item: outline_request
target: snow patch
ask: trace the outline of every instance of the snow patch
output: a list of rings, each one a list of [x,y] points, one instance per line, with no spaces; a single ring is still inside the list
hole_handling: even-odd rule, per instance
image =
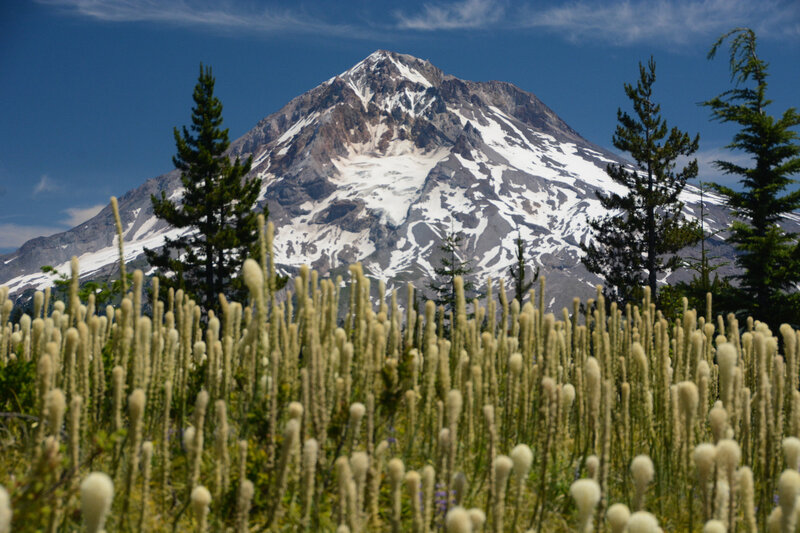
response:
[[[282,144],[294,138],[297,134],[301,132],[303,128],[314,122],[320,114],[318,111],[297,121],[279,137],[275,144],[278,145]]]
[[[401,62],[396,61],[393,57],[389,56],[388,57],[391,61],[397,68],[402,76],[408,80],[422,85],[426,87],[431,87],[432,85],[422,74],[415,70],[410,69],[410,68]]]
[[[413,142],[406,140],[395,140],[390,143],[386,153],[380,153],[377,146],[378,141],[387,128],[382,124],[372,131],[371,140],[364,144],[352,145],[347,156],[332,161],[337,173],[330,180],[338,186],[337,199],[357,199],[363,201],[368,209],[381,213],[381,220],[397,227],[405,220],[410,205],[417,200],[427,176],[435,166],[449,155],[449,150],[443,149],[426,152],[416,147]]]

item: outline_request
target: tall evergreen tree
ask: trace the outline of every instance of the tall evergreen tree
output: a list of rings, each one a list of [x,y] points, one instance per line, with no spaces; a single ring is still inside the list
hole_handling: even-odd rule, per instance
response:
[[[751,29],[738,28],[721,36],[713,45],[708,55],[711,60],[727,39],[731,38],[729,59],[733,88],[706,102],[715,121],[734,123],[741,128],[727,147],[752,156],[752,166],[744,166],[728,161],[716,161],[714,165],[724,173],[740,177],[741,192],[720,184],[712,185],[722,195],[739,219],[733,223],[729,240],[739,250],[736,260],[742,271],[738,278],[740,287],[739,308],[768,321],[772,318],[800,323],[800,300],[796,292],[790,294],[788,290],[800,281],[800,247],[796,235],[785,232],[778,223],[784,215],[800,208],[800,190],[785,192],[787,187],[796,181],[789,176],[800,172],[800,149],[797,132],[791,130],[800,124],[800,116],[794,108],[788,108],[778,120],[767,114],[766,109],[771,102],[766,96],[768,64],[759,58],[756,52],[756,35]]]
[[[172,162],[181,172],[181,180],[184,190],[182,200],[178,202],[168,199],[162,190],[161,197],[151,196],[154,214],[176,228],[185,228],[189,231],[175,239],[166,239],[161,250],[145,250],[149,263],[158,269],[164,287],[182,288],[191,295],[206,309],[218,309],[218,294],[223,293],[230,297],[240,298],[243,293],[239,277],[235,275],[258,239],[256,202],[261,188],[261,179],[257,177],[245,178],[251,167],[251,157],[242,163],[238,157],[233,163],[225,153],[229,146],[228,129],[222,129],[222,104],[214,94],[215,81],[210,68],[201,64],[199,77],[193,93],[192,123],[189,128],[173,129],[177,152]]]
[[[529,281],[527,277],[527,270],[525,256],[525,242],[522,238],[519,230],[515,242],[516,247],[515,252],[516,263],[509,267],[509,272],[514,290],[514,296],[521,305],[524,297],[532,287],[534,282],[538,279],[539,271],[538,265],[534,270],[533,276]]]
[[[444,306],[445,310],[455,312],[456,303],[455,277],[462,276],[465,297],[468,301],[470,293],[474,292],[474,283],[467,278],[473,271],[469,260],[462,259],[462,243],[464,238],[461,233],[451,229],[439,247],[443,253],[440,266],[433,269],[439,280],[431,282],[428,287],[437,293],[434,299],[437,306]]]
[[[611,192],[607,195],[597,192],[598,199],[609,214],[589,221],[593,234],[593,243],[581,246],[585,254],[582,260],[589,271],[603,275],[606,281],[606,291],[610,300],[623,301],[634,299],[643,282],[647,284],[655,298],[658,273],[673,270],[680,265],[679,250],[697,241],[699,237],[696,224],[686,222],[681,213],[683,205],[678,199],[687,181],[697,175],[697,161],[693,160],[676,172],[676,160],[682,156],[690,156],[698,149],[699,137],[691,138],[676,128],[669,129],[666,122],[660,115],[660,106],[653,101],[653,85],[655,81],[655,61],[651,58],[646,67],[639,63],[640,76],[636,86],[624,84],[625,93],[632,102],[635,117],[618,109],[618,123],[613,139],[614,146],[632,157],[636,165],[635,170],[628,170],[625,165],[611,164],[607,167],[607,173],[614,181],[627,189],[625,196]]]

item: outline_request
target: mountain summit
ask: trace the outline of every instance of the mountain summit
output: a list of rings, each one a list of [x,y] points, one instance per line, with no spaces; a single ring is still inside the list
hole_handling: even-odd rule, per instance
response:
[[[621,162],[617,156],[585,140],[535,96],[507,82],[468,82],[446,74],[427,61],[408,55],[379,50],[344,72],[289,102],[231,145],[231,155],[253,156],[252,172],[264,178],[261,201],[267,203],[276,228],[275,243],[276,261],[287,272],[305,263],[323,272],[335,271],[359,260],[369,275],[395,283],[412,281],[422,289],[440,262],[439,242],[452,229],[464,233],[465,253],[481,279],[504,277],[513,258],[517,230],[530,246],[533,261],[547,277],[553,306],[568,305],[573,296],[586,296],[601,279],[587,272],[580,262],[579,243],[590,237],[587,216],[603,214],[595,191],[622,191],[605,173],[606,164]],[[17,252],[0,257],[0,284],[8,284],[13,293],[50,282],[39,270],[40,265],[51,264],[66,272],[70,256],[78,255],[83,275],[113,268],[117,251],[113,217],[108,207],[91,220],[67,232],[26,242]],[[149,195],[163,190],[174,199],[183,194],[176,170],[151,180],[120,198],[127,260],[135,260],[145,247],[154,247],[176,231],[153,217]],[[728,214],[711,195],[707,222],[718,228],[727,226]],[[683,195],[688,215],[699,214],[698,190],[688,186]]]

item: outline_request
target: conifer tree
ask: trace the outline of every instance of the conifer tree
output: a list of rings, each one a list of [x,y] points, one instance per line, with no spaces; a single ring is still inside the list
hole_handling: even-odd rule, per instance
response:
[[[455,311],[456,303],[455,277],[462,276],[464,293],[469,300],[469,294],[474,292],[474,283],[467,278],[473,271],[469,260],[462,259],[462,243],[464,238],[461,233],[451,229],[439,247],[443,253],[440,266],[433,269],[439,280],[431,282],[428,287],[437,293],[434,299],[437,306],[444,306],[446,311]]]
[[[525,242],[522,238],[519,230],[515,242],[516,248],[515,252],[516,264],[509,266],[509,272],[514,289],[514,296],[521,305],[524,297],[532,287],[534,282],[538,279],[539,271],[538,265],[534,271],[533,276],[529,281],[527,278],[525,252]]]
[[[740,177],[741,192],[720,184],[712,185],[723,196],[738,218],[732,225],[729,241],[738,249],[736,261],[742,272],[738,276],[740,292],[738,299],[738,309],[760,317],[775,316],[776,320],[800,322],[800,299],[797,293],[787,292],[800,281],[800,245],[795,235],[785,232],[778,223],[783,216],[800,208],[800,190],[786,192],[787,187],[797,181],[789,177],[800,172],[800,149],[797,132],[791,129],[800,125],[800,116],[794,108],[788,108],[778,120],[767,114],[766,109],[771,102],[766,96],[768,64],[757,56],[755,32],[746,28],[737,28],[721,36],[713,45],[708,55],[711,60],[727,39],[731,38],[729,61],[733,88],[706,102],[715,121],[737,124],[740,128],[727,148],[752,156],[752,165],[744,166],[728,161],[715,161],[716,167],[726,174]]]
[[[228,129],[222,129],[222,104],[214,94],[215,79],[210,68],[201,64],[199,77],[193,93],[192,123],[189,128],[173,129],[177,152],[172,162],[181,172],[181,180],[184,190],[182,200],[178,202],[168,199],[162,190],[161,197],[151,196],[154,214],[176,228],[187,228],[187,232],[174,239],[167,238],[161,250],[145,250],[149,263],[158,269],[163,287],[184,288],[204,309],[217,309],[219,293],[235,298],[241,297],[241,282],[236,274],[258,239],[256,202],[261,188],[261,179],[257,177],[245,178],[251,167],[251,157],[243,162],[238,158],[232,162],[226,154],[229,144]]]
[[[699,237],[696,224],[689,223],[680,215],[683,205],[678,198],[687,181],[697,175],[697,161],[693,160],[680,170],[676,170],[676,160],[682,156],[690,156],[698,149],[699,137],[691,138],[676,128],[669,129],[666,122],[660,115],[660,106],[653,101],[653,85],[655,81],[655,61],[651,58],[646,67],[639,63],[640,76],[636,85],[624,84],[625,93],[632,102],[635,116],[618,109],[618,124],[612,141],[615,147],[629,154],[636,164],[633,171],[622,164],[610,164],[606,171],[614,181],[628,189],[624,196],[611,191],[608,195],[598,192],[597,197],[609,214],[589,221],[593,234],[593,243],[580,245],[586,255],[581,259],[589,271],[605,276],[608,300],[626,301],[636,298],[638,290],[644,282],[650,287],[651,294],[656,295],[657,274],[673,270],[680,265],[680,258],[675,254],[683,248],[696,242]]]

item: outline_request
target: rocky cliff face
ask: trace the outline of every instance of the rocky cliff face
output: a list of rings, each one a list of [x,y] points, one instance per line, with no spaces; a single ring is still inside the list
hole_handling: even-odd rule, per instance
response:
[[[324,272],[341,271],[349,264],[360,260],[369,274],[395,285],[412,280],[419,289],[426,286],[440,260],[439,243],[450,228],[464,233],[464,252],[480,278],[505,276],[511,263],[517,231],[529,243],[533,262],[547,275],[551,306],[559,309],[575,296],[587,297],[602,280],[586,271],[580,263],[579,243],[590,238],[587,217],[603,214],[595,191],[623,191],[606,176],[605,166],[620,159],[585,140],[536,97],[506,82],[468,82],[445,74],[425,60],[391,52],[377,51],[349,70],[296,98],[231,145],[231,156],[253,157],[252,173],[263,177],[262,203],[267,204],[276,227],[276,259],[286,272],[306,263]],[[117,256],[113,218],[108,207],[91,220],[67,232],[30,241],[13,253],[0,257],[0,281],[15,292],[49,283],[38,267],[47,263],[66,271],[70,256],[78,255],[85,276],[112,269]],[[120,198],[127,260],[138,258],[144,247],[156,247],[172,230],[153,217],[149,196],[162,190],[177,199],[182,192],[176,171],[155,178]],[[730,217],[714,195],[706,197],[707,222],[713,230],[726,227]],[[689,186],[683,196],[688,217],[699,215],[699,192]],[[720,237],[714,244],[730,256],[731,251]],[[800,218],[793,216],[786,222],[794,227]]]

